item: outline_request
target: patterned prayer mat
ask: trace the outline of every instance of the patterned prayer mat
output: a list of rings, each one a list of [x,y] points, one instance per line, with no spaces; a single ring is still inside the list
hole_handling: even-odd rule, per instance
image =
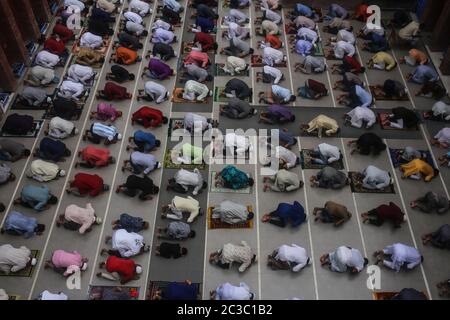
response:
[[[25,135],[21,135],[11,134],[4,132],[3,129],[1,130],[0,135],[2,137],[17,137],[28,138],[32,138],[36,137],[39,133],[41,128],[42,128],[44,121],[42,120],[34,120],[33,123],[31,131],[27,132]]]
[[[215,184],[216,181],[215,176],[217,172],[216,171],[212,171],[211,174],[210,192],[215,193],[231,193],[250,194],[251,192],[251,188],[250,186],[245,188],[239,189],[233,189],[221,187],[216,187]]]
[[[311,149],[302,149],[300,153],[300,158],[302,169],[321,169],[327,166],[333,167],[334,168],[338,170],[340,170],[344,169],[343,158],[330,164],[322,165],[324,164],[316,164],[311,162],[311,158],[310,155],[315,151]]]
[[[222,222],[220,218],[212,218],[212,215],[214,207],[209,207],[208,210],[208,229],[249,229],[253,228],[253,218],[252,220],[248,220],[243,223],[237,224],[230,224],[223,222]],[[253,206],[247,206],[248,213],[249,212],[253,212],[252,207]]]
[[[393,183],[388,186],[382,189],[367,189],[362,187],[362,181],[363,177],[360,172],[349,171],[348,173],[350,180],[350,185],[352,192],[357,193],[388,193],[395,194]]]

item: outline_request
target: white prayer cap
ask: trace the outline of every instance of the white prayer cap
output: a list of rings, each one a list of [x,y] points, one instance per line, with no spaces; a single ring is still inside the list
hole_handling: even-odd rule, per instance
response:
[[[136,266],[136,270],[135,268],[136,274],[141,274],[142,272],[142,267],[140,266]]]
[[[88,265],[85,261],[82,265],[81,270],[84,271],[87,269]]]
[[[32,266],[35,266],[37,262],[37,259],[36,258],[32,258],[31,263]]]
[[[59,172],[59,176],[64,177],[66,175],[66,171],[64,170],[60,170]]]

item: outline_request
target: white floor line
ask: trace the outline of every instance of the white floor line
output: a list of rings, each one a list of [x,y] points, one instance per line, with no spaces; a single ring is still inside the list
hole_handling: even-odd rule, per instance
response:
[[[39,275],[39,272],[45,259],[44,260],[45,255],[55,223],[62,202],[61,199],[65,191],[64,187],[59,198],[60,199],[57,205],[54,216],[49,229],[47,238],[43,248],[41,252],[41,258],[39,261],[35,271],[35,276],[29,293],[28,300],[32,299],[33,292]],[[71,175],[72,170],[74,167],[74,163],[77,158],[76,153],[81,143],[83,134],[89,117],[89,112],[95,100],[95,94],[100,82],[98,78],[95,85],[95,89],[90,90],[93,94],[83,125],[83,129],[80,131],[77,146],[73,149],[76,151],[72,160],[69,168],[67,172],[64,186],[66,186],[69,179]],[[124,4],[123,4],[114,30],[114,34],[116,34],[119,26],[120,26],[120,17],[122,14],[124,8]],[[113,42],[111,42],[104,58],[108,57],[112,48]],[[99,73],[99,75],[103,74],[106,63],[104,63]]]
[[[311,226],[311,219],[312,219],[311,215],[308,215],[307,221],[308,229],[308,234],[309,238],[311,255],[310,254],[313,270],[313,277],[315,293],[316,300],[319,300],[318,285],[316,271],[316,262],[315,264],[316,259],[314,259],[314,252],[312,235]],[[306,188],[307,181],[305,179],[305,174],[303,169],[301,169],[302,179],[304,183],[303,189],[304,193],[305,201],[305,207],[307,211],[309,207]],[[298,144],[299,152],[302,150],[300,138],[298,135],[297,140]]]
[[[281,15],[283,20],[282,26],[283,24],[283,31],[284,37],[285,43],[284,41],[285,46],[287,61],[287,68],[290,72],[289,73],[291,89],[292,94],[296,95],[295,94],[293,81],[292,74],[293,70],[291,67],[290,56],[289,52],[290,53],[289,43],[288,41],[287,34],[285,31],[285,20],[286,18],[284,14],[284,10],[282,7],[281,11]],[[296,105],[296,101],[294,101],[293,104],[294,107]]]

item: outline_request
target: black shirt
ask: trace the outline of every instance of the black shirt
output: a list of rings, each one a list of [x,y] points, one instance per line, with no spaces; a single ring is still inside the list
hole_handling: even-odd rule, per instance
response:
[[[164,242],[160,244],[160,250],[159,248],[160,256],[162,257],[170,259],[171,258],[177,259],[177,258],[181,257],[181,248],[179,244],[176,244]]]

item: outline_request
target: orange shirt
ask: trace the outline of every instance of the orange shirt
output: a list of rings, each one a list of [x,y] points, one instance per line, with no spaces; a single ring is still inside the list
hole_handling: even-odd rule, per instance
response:
[[[428,58],[426,54],[419,50],[415,49],[411,49],[409,52],[409,56],[414,59],[420,64],[425,64],[428,62]]]
[[[265,41],[271,44],[270,45],[270,46],[275,49],[277,49],[281,48],[282,44],[281,40],[277,37],[278,36],[268,34],[267,36],[266,34]]]
[[[123,47],[119,47],[118,49],[117,47],[116,53],[117,59],[122,63],[126,65],[127,65],[131,64],[135,62],[138,56],[136,51]]]

